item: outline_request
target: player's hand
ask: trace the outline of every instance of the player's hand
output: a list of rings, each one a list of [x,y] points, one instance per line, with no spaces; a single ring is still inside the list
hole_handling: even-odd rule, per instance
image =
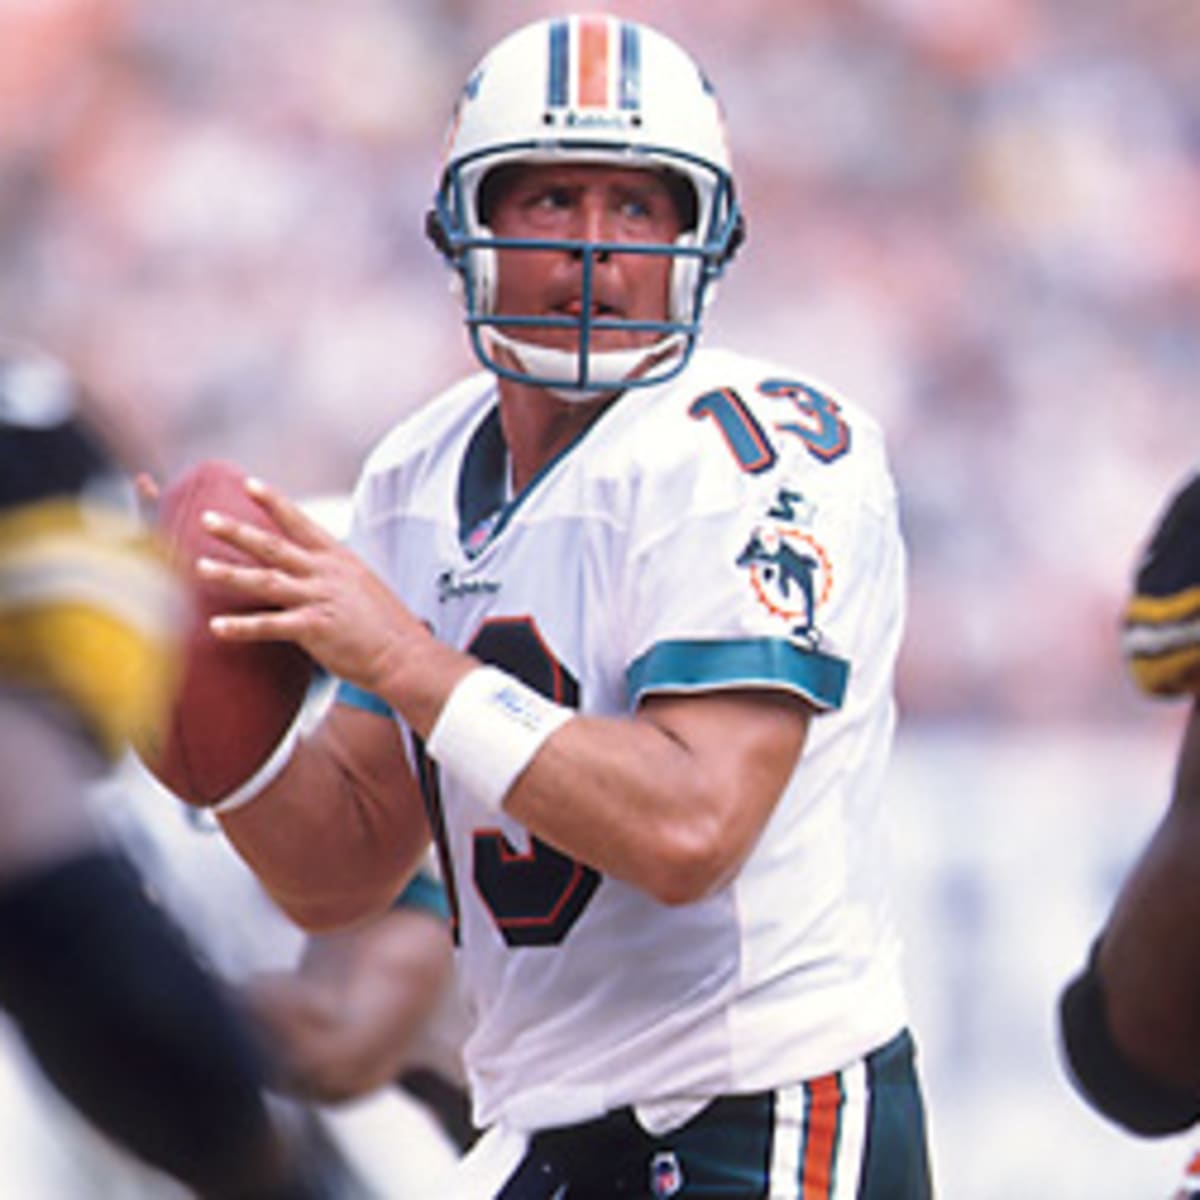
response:
[[[136,498],[144,513],[151,516],[155,513],[161,499],[161,487],[157,479],[149,473],[144,471],[136,474],[134,478],[134,485]]]
[[[198,576],[236,591],[261,608],[216,616],[210,622],[214,635],[229,641],[287,640],[297,643],[334,676],[376,693],[382,680],[390,678],[396,660],[413,641],[428,639],[428,632],[393,592],[355,555],[278,492],[252,477],[246,481],[246,491],[273,518],[281,533],[275,533],[212,511],[204,513],[204,525],[211,534],[250,557],[249,565],[206,557],[196,562]]]
[[[1200,473],[1196,474],[1176,493],[1160,519],[1137,570],[1134,591],[1122,615],[1121,648],[1137,685],[1151,695],[1166,697],[1200,693]]]

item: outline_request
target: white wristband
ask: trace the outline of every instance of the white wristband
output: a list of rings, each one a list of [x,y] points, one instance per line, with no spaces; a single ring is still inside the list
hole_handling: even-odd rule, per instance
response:
[[[494,667],[486,666],[470,671],[451,691],[426,742],[429,754],[479,801],[498,812],[510,787],[549,736],[574,715],[572,710],[550,701],[509,674]]]
[[[293,723],[262,766],[248,779],[232,792],[210,807],[211,811],[218,815],[225,815],[250,803],[280,775],[290,760],[299,739],[301,723],[297,720]]]

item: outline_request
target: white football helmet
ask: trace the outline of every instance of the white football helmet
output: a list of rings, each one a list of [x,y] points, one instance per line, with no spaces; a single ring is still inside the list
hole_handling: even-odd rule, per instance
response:
[[[465,84],[450,130],[442,179],[426,224],[431,239],[461,277],[471,343],[480,362],[499,375],[545,387],[569,399],[660,382],[681,370],[696,343],[708,290],[744,237],[744,224],[735,196],[723,123],[716,95],[692,59],[671,40],[647,27],[607,15],[557,17],[532,23],[505,38],[486,55]],[[479,211],[483,181],[497,166],[516,162],[597,164],[665,170],[690,185],[694,223],[672,244],[496,239]],[[583,300],[581,317],[529,317],[496,312],[496,249],[568,250],[582,259]],[[670,310],[666,320],[652,322],[591,316],[590,294],[594,263],[615,252],[658,254],[672,259]],[[659,335],[650,346],[608,352],[591,349],[591,333],[603,329],[649,331]],[[577,351],[562,351],[523,340],[523,328],[576,327]],[[520,366],[516,369],[496,361],[496,347],[505,347]]]

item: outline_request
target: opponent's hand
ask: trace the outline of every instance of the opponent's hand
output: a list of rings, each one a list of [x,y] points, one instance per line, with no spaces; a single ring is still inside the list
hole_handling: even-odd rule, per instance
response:
[[[298,644],[335,676],[375,693],[392,674],[395,661],[411,642],[428,638],[428,632],[384,582],[350,551],[281,494],[252,477],[245,482],[247,492],[273,519],[282,533],[273,533],[212,510],[202,517],[207,531],[253,560],[247,565],[206,557],[195,564],[199,576],[239,592],[263,609],[216,615],[209,624],[215,636],[232,641],[288,640]]]
[[[1196,474],[1176,493],[1160,519],[1137,570],[1134,591],[1122,616],[1121,648],[1136,684],[1148,694],[1166,697],[1200,693],[1200,473]]]
[[[144,518],[151,524],[153,524],[161,498],[162,490],[158,480],[148,472],[143,471],[137,473],[133,479],[136,500]]]

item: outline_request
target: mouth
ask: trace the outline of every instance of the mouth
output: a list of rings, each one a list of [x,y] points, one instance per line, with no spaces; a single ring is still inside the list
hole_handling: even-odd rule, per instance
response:
[[[553,311],[558,315],[565,315],[577,320],[582,319],[585,315],[592,319],[618,318],[622,315],[620,310],[614,306],[594,300],[590,305],[585,307],[581,298],[576,297],[555,306]]]

